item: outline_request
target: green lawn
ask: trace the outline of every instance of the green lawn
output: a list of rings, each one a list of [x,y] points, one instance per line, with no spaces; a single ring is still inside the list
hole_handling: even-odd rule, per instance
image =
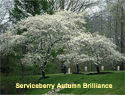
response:
[[[67,88],[60,91],[57,93],[72,94],[70,93],[79,95],[82,94],[92,94],[98,95],[96,94],[115,95],[113,94],[121,95],[119,94],[124,95],[125,93],[124,94],[125,84],[125,71],[112,71],[113,73],[106,74],[94,75],[90,75],[72,74],[65,74],[67,75],[61,74],[48,74],[49,78],[44,79],[40,80],[38,80],[41,76],[26,76],[25,75],[24,82],[20,76],[10,77],[1,77],[0,83],[1,85],[1,92],[7,94],[42,94],[47,92],[53,89],[49,88],[50,89],[45,88],[32,88],[26,89],[16,88],[16,83],[20,83],[27,84],[31,83],[34,84],[40,84],[38,83],[45,84],[53,84],[57,85],[54,87],[56,88],[58,83],[63,84],[74,82],[76,82],[76,84],[81,84],[82,87],[83,83],[90,83],[107,84],[111,84],[114,86],[111,88],[78,88]]]
[[[78,89],[72,88],[73,89],[69,88],[62,90],[59,92],[57,93],[65,93],[80,94],[93,94],[91,95],[95,94],[95,95],[99,94],[103,95],[101,94],[110,95],[116,95],[114,94],[118,95],[122,94],[120,95],[125,95],[125,71],[122,71],[118,72],[116,71],[110,74],[94,75],[88,75],[84,76],[84,78],[76,84],[80,84],[83,85],[83,83],[87,83],[87,84],[91,83],[106,84],[111,84],[114,86],[111,88],[81,88],[79,89],[77,88]]]
[[[46,84],[55,84],[55,87],[58,87],[56,86],[59,82],[60,84],[65,83],[69,83],[73,81],[77,81],[77,80],[82,78],[83,76],[84,75],[79,75],[65,74],[67,75],[61,74],[52,74],[47,76],[49,76],[50,77],[39,81],[37,81],[36,85],[37,83]],[[51,89],[47,88],[49,89],[45,88],[41,89],[40,87],[39,89],[38,88],[34,89],[29,89],[23,93],[28,94],[43,94],[49,91],[49,90],[53,90],[50,88]]]

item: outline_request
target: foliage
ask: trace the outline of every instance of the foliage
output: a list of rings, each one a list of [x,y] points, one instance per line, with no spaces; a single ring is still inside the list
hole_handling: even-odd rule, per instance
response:
[[[65,60],[69,59],[73,61],[74,61],[75,64],[79,63],[80,61],[82,62],[91,61],[96,65],[97,65],[102,62],[100,61],[103,60],[113,60],[111,61],[115,60],[120,61],[120,60],[124,60],[125,57],[117,51],[116,50],[116,45],[109,39],[104,36],[99,35],[97,34],[93,34],[93,35],[89,33],[78,33],[80,34],[75,37],[71,37],[73,38],[69,41],[67,48],[66,50],[65,48],[66,54],[66,55],[64,54],[57,56],[61,59]]]
[[[47,63],[53,59],[54,55],[52,55],[52,51],[56,49],[56,52],[64,47],[66,47],[63,49],[67,52],[63,55],[57,56],[61,59],[64,59],[65,63],[66,64],[71,63],[70,60],[76,63],[88,61],[92,61],[95,66],[99,66],[97,65],[100,64],[102,60],[116,60],[116,61],[120,60],[125,59],[125,57],[117,51],[116,50],[116,45],[109,39],[104,36],[101,36],[97,34],[85,33],[85,29],[84,24],[86,23],[84,19],[84,13],[82,14],[77,14],[73,12],[67,11],[60,11],[52,15],[47,14],[40,16],[38,15],[34,17],[28,17],[27,19],[23,19],[19,22],[13,27],[8,29],[8,31],[6,31],[6,33],[1,36],[1,40],[2,44],[0,50],[2,52],[8,53],[13,52],[15,55],[19,52],[15,52],[13,48],[19,45],[22,47],[26,47],[24,48],[28,51],[22,56],[24,56],[21,60],[22,64],[26,64],[30,65],[39,64],[41,67],[42,72],[45,72],[45,68]]]
[[[46,12],[50,14],[54,14],[53,13],[52,5],[54,4],[53,0],[52,1],[44,0],[14,0],[14,6],[13,10],[10,11],[10,17],[9,17],[12,22],[13,20],[13,23],[17,23],[15,22],[22,20],[20,19],[26,18],[30,16],[40,15]]]
[[[53,56],[52,55],[51,50],[55,50],[57,51],[64,47],[64,42],[69,39],[69,36],[75,33],[76,35],[76,31],[83,31],[84,29],[83,25],[85,22],[83,18],[84,18],[82,14],[77,14],[72,12],[62,11],[63,12],[58,12],[54,14],[56,15],[50,15],[46,14],[41,16],[29,17],[27,19],[23,19],[19,22],[13,27],[8,28],[8,31],[2,35],[1,36],[1,40],[2,44],[0,50],[1,52],[5,52],[3,54],[13,53],[18,56],[18,52],[13,49],[17,47],[18,46],[20,46],[23,51],[24,47],[27,51],[23,58],[21,59],[22,63],[26,64],[27,63],[29,65],[38,64],[44,68],[49,60],[52,59]],[[44,69],[43,70],[44,72]]]

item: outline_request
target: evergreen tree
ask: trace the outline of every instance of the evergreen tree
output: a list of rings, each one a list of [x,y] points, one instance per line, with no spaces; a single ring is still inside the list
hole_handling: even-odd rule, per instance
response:
[[[53,0],[50,1],[46,0],[14,0],[14,6],[13,10],[12,10],[8,13],[10,13],[10,21],[14,22],[12,23],[17,23],[15,22],[22,20],[20,19],[27,18],[29,16],[33,16],[37,15],[35,14],[40,15],[46,12],[49,14],[53,14],[53,4],[54,4]]]

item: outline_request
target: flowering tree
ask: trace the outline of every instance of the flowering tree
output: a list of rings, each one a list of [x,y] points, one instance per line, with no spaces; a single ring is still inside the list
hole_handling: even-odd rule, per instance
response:
[[[27,19],[23,19],[15,25],[7,30],[6,33],[2,34],[0,37],[1,44],[2,44],[0,48],[0,52],[4,52],[4,54],[8,52],[8,53],[12,52],[15,54],[16,54],[20,51],[14,51],[14,48],[18,46],[24,47],[21,49],[25,49],[26,50],[21,60],[22,64],[26,64],[27,63],[28,65],[39,64],[39,65],[41,68],[43,77],[45,77],[45,68],[48,61],[51,60],[52,56],[51,55],[51,50],[57,50],[63,47],[68,40],[70,39],[70,35],[77,35],[77,32],[85,31],[83,26],[85,22],[83,18],[84,18],[83,14],[77,14],[72,12],[64,11],[60,11],[62,12],[58,12],[53,15],[50,15],[46,14],[41,16],[29,17]]]
[[[20,46],[22,49],[26,49],[24,54],[22,59],[21,57],[21,64],[27,64],[29,65],[38,64],[41,68],[43,78],[45,78],[45,68],[48,61],[51,61],[52,57],[51,52],[52,50],[56,50],[56,51],[61,48],[65,47],[65,48],[66,53],[63,53],[65,54],[57,56],[61,59],[64,59],[66,64],[71,62],[70,61],[70,60],[74,62],[75,63],[79,63],[80,61],[84,62],[85,61],[92,61],[94,65],[98,67],[100,60],[109,58],[117,60],[123,58],[124,60],[124,58],[120,53],[116,52],[115,48],[116,46],[108,39],[102,36],[98,35],[93,35],[89,33],[85,33],[84,31],[85,31],[84,25],[85,23],[84,18],[84,14],[78,14],[68,11],[59,11],[52,15],[45,14],[41,16],[28,17],[27,19],[23,19],[20,21],[15,25],[7,30],[6,33],[2,34],[0,37],[1,44],[0,48],[0,52],[3,52],[4,54],[12,52],[16,55],[20,51],[16,51],[13,49]],[[110,50],[110,55],[108,55],[109,53]]]
[[[72,37],[67,46],[67,49],[65,49],[66,53],[64,54],[58,55],[58,58],[65,60],[66,60],[66,63],[71,63],[68,61],[72,61],[72,63],[74,63],[78,65],[78,63],[87,61],[91,61],[96,67],[98,73],[100,73],[99,67],[98,65],[102,63],[104,61],[110,61],[108,60],[115,61],[113,60],[118,61],[125,60],[125,56],[124,56],[120,53],[117,51],[116,50],[116,45],[109,39],[104,36],[98,35],[98,34],[82,33],[78,33],[78,35],[73,37]],[[77,69],[77,73],[79,73],[78,67]]]

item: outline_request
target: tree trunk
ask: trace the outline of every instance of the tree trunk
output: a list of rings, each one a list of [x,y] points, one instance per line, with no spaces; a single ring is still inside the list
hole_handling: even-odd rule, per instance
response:
[[[80,71],[79,73],[80,69],[79,71],[79,65],[77,63],[77,72],[79,75]]]
[[[98,73],[99,75],[100,73],[99,66],[97,65],[96,64],[96,69]]]
[[[115,21],[115,27],[114,25],[115,29],[115,37],[116,45],[119,46],[118,33],[118,18],[116,18]],[[118,5],[116,6],[117,10],[116,11],[118,15]],[[118,51],[118,46],[117,49]]]
[[[42,70],[42,77],[45,78],[45,71]]]
[[[61,0],[60,3],[61,1],[61,10],[64,10],[65,4],[65,0]]]
[[[7,54],[6,67],[5,72],[6,70],[6,76],[8,76],[9,72],[9,54]]]
[[[124,17],[124,8],[123,8],[123,5],[121,5],[121,41],[120,44],[121,44],[121,53],[124,53],[124,44],[123,44],[123,40],[124,40],[124,33],[125,33],[125,31],[124,31],[124,19],[125,19],[125,17]],[[124,70],[125,68],[124,68],[124,62],[123,61],[121,62],[121,66],[120,66],[121,68],[119,69]],[[122,3],[123,4],[123,3]]]
[[[45,78],[45,63],[44,66],[41,66],[42,76],[42,78]]]
[[[22,79],[24,79],[24,67],[22,63],[21,62],[22,74]]]
[[[64,74],[66,74],[66,66],[64,64]]]

